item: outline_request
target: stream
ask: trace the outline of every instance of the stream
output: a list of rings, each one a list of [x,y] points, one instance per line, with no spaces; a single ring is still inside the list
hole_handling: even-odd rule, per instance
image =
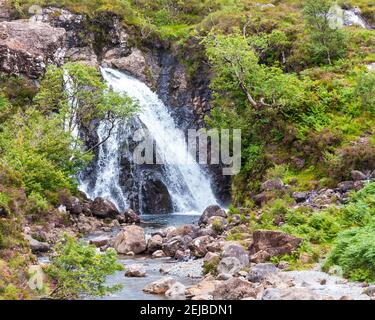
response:
[[[193,285],[201,280],[201,268],[202,264],[201,260],[191,260],[187,262],[182,262],[169,258],[153,259],[148,255],[140,255],[133,257],[119,256],[119,262],[123,264],[125,268],[132,264],[143,265],[147,275],[143,278],[132,278],[124,276],[124,271],[119,271],[107,278],[107,285],[111,286],[121,284],[123,289],[115,293],[97,299],[100,300],[162,300],[169,299],[164,295],[155,295],[144,293],[143,288],[148,284],[161,278],[166,275],[161,273],[160,269],[168,270],[168,276],[174,277],[179,282],[186,286]],[[199,215],[185,214],[178,214],[160,215],[141,215],[142,222],[140,226],[144,228],[147,240],[153,233],[169,226],[173,226],[177,227],[186,224],[194,224],[199,220]],[[89,240],[99,234],[93,234],[86,237],[85,240]]]

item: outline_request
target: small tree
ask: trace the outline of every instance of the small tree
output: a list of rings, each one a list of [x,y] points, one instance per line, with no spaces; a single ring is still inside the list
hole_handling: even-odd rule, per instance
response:
[[[375,72],[365,72],[361,73],[357,80],[357,84],[355,90],[356,95],[359,99],[363,110],[370,112],[373,115],[375,115]]]
[[[80,63],[67,63],[63,67],[49,66],[41,85],[40,91],[35,98],[35,102],[44,113],[59,113],[64,129],[76,137],[78,130],[81,125],[86,125],[91,121],[95,119],[109,122],[107,134],[105,138],[86,152],[91,151],[99,146],[108,140],[118,120],[132,115],[138,110],[138,106],[131,98],[124,94],[113,92],[107,85],[102,82],[100,74],[96,68],[87,66]]]
[[[56,245],[55,250],[55,255],[52,259],[52,263],[47,268],[46,273],[51,277],[54,282],[54,288],[51,293],[51,297],[59,299],[77,299],[87,295],[93,297],[98,296],[102,296],[108,293],[112,293],[120,289],[122,286],[107,286],[105,283],[107,276],[119,271],[123,270],[123,265],[117,262],[117,254],[113,249],[109,249],[104,253],[97,253],[96,248],[83,242],[77,242],[73,237],[65,236],[62,242]]]
[[[304,8],[304,14],[306,25],[310,40],[309,48],[315,60],[319,62],[322,60],[326,60],[328,64],[332,64],[333,59],[343,56],[346,52],[346,38],[344,33],[337,27],[333,26],[332,23],[331,10],[335,3],[333,0],[306,0]]]

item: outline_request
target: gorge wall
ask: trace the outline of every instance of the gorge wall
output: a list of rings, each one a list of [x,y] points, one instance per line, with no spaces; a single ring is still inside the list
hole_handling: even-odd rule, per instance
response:
[[[107,13],[98,15],[94,18],[72,13],[64,9],[46,8],[25,20],[0,21],[0,70],[8,74],[23,75],[36,80],[42,76],[48,64],[62,65],[66,61],[81,62],[94,67],[107,66],[121,71],[137,78],[153,89],[168,108],[178,127],[185,132],[191,128],[205,127],[204,118],[210,111],[209,68],[201,63],[194,74],[189,74],[185,65],[180,62],[175,51],[170,48],[168,43],[153,39],[140,39],[131,28],[124,27],[117,16]],[[120,161],[120,179],[121,187],[132,191],[129,197],[132,209],[146,211],[151,207],[158,213],[171,212],[170,196],[161,178],[164,168],[158,164],[135,170],[133,163],[129,162],[128,153],[136,146],[131,141],[121,146],[124,155]],[[229,201],[230,178],[222,175],[221,166],[208,166],[204,169],[210,176],[215,195],[223,202]],[[99,140],[97,132],[99,121],[94,121],[89,124],[81,127],[81,136],[88,147],[94,146]],[[81,177],[93,185],[98,164],[98,151],[94,159]],[[144,181],[142,188],[147,195],[144,208],[140,208],[139,173],[141,171]],[[3,20],[11,20],[12,15],[2,13]]]

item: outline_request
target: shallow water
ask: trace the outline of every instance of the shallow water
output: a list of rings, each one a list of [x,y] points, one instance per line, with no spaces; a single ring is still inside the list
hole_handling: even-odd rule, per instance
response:
[[[143,255],[134,257],[120,257],[119,260],[125,267],[134,264],[140,264],[144,266],[147,274],[146,278],[129,278],[124,276],[125,271],[120,271],[108,277],[107,285],[114,285],[121,284],[123,288],[114,294],[105,296],[98,300],[165,300],[168,298],[163,295],[154,295],[145,293],[142,291],[145,286],[150,283],[166,276],[170,276],[174,278],[179,282],[187,286],[197,283],[200,279],[201,267],[199,261],[181,262],[169,258],[153,259],[148,256]],[[155,231],[171,226],[177,227],[186,224],[196,224],[200,216],[195,214],[188,213],[186,214],[153,215],[141,215],[142,222],[141,226],[144,228],[147,238]],[[159,271],[162,267],[165,269],[172,269],[168,275],[164,275]]]

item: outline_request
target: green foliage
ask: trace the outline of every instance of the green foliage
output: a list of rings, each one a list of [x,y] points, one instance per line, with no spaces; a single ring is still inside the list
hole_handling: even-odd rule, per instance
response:
[[[346,52],[346,36],[338,27],[333,26],[330,20],[331,8],[336,3],[332,0],[306,0],[304,10],[304,14],[310,39],[309,48],[312,56],[312,60],[318,63],[326,62],[330,65],[336,59],[345,56]]]
[[[47,71],[41,84],[40,90],[34,100],[40,110],[45,114],[56,113],[60,116],[61,120],[64,125],[66,130],[72,133],[78,129],[80,125],[87,125],[92,119],[103,119],[109,121],[113,126],[117,119],[124,118],[133,114],[137,111],[137,105],[125,94],[121,94],[111,91],[101,80],[100,72],[96,68],[86,66],[80,63],[67,63],[62,67],[50,66]]]
[[[52,297],[60,299],[76,299],[81,298],[86,295],[93,297],[105,295],[107,293],[113,293],[121,288],[118,286],[107,286],[105,283],[107,276],[119,271],[123,270],[123,266],[117,262],[117,257],[116,253],[113,249],[109,249],[104,253],[97,253],[95,247],[88,245],[83,242],[77,242],[71,237],[65,236],[64,243],[59,243],[55,248],[56,255],[52,259],[51,263],[46,270],[47,274],[52,278],[55,283],[55,287],[51,293]]]
[[[82,155],[80,149],[71,149],[73,139],[69,133],[64,131],[59,119],[54,117],[48,118],[44,117],[41,113],[32,109],[28,109],[25,114],[19,113],[13,116],[2,128],[3,132],[0,135],[0,155],[1,159],[15,170],[19,175],[28,195],[32,193],[39,193],[43,198],[47,191],[52,192],[56,192],[62,189],[73,189],[75,184],[75,178],[73,177],[86,161],[88,158]],[[18,128],[17,132],[13,132],[15,127]]]
[[[375,115],[375,72],[363,72],[358,78],[355,91],[356,96],[359,98],[362,106],[363,110],[367,111],[373,115]]]
[[[342,268],[344,275],[353,280],[362,281],[375,282],[375,249],[374,245],[375,241],[375,223],[373,219],[371,223],[364,227],[350,229],[340,233],[330,254],[325,263],[325,269],[327,269],[331,266],[338,265]]]

